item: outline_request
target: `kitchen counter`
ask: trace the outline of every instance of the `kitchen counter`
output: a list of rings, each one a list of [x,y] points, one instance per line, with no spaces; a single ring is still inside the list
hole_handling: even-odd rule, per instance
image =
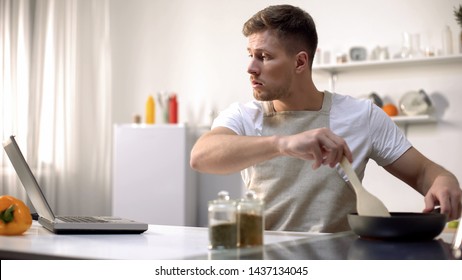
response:
[[[389,242],[359,239],[353,232],[346,232],[331,234],[317,234],[307,233],[266,231],[264,238],[265,246],[243,249],[215,250],[208,250],[208,229],[195,227],[150,225],[148,231],[142,234],[131,235],[57,235],[49,232],[34,221],[32,226],[23,236],[0,236],[0,259],[102,259],[155,260],[159,259],[168,260],[176,260],[193,259],[197,260],[218,259],[272,259],[276,260],[291,259],[310,259],[314,260],[323,259],[428,259],[432,260],[443,259],[453,259],[449,246],[455,233],[448,231],[443,233],[434,240],[425,242]]]

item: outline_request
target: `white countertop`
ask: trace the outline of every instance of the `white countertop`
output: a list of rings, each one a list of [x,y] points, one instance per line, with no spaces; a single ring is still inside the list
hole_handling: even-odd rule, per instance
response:
[[[34,221],[32,227],[22,236],[0,236],[0,259],[100,259],[143,260],[172,260],[195,259],[199,260],[216,259],[364,259],[451,259],[448,249],[454,235],[454,231],[445,231],[432,241],[420,242],[382,242],[362,240],[351,232],[328,234],[265,231],[264,240],[264,246],[259,246],[246,249],[214,250],[208,250],[208,228],[158,225],[150,225],[147,231],[142,234],[83,234],[65,235],[53,234]]]
[[[149,229],[142,234],[87,235],[61,235],[53,234],[34,221],[32,226],[23,236],[0,236],[0,250],[3,255],[7,254],[13,258],[23,258],[28,255],[32,258],[36,257],[57,258],[94,259],[176,259],[206,258],[212,251],[208,249],[208,228],[153,225],[149,225]],[[306,238],[312,236],[313,238],[323,236],[322,234],[295,233],[289,232],[265,232],[264,241],[265,245]]]

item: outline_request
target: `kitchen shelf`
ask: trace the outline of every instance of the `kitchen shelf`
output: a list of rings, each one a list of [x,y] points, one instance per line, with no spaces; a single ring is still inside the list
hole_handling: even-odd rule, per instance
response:
[[[418,115],[414,116],[394,116],[390,118],[398,125],[405,124],[403,125],[410,124],[423,124],[436,123],[437,119],[433,116],[429,115]]]
[[[351,62],[340,64],[335,64],[317,65],[313,66],[313,72],[322,73],[326,73],[330,75],[330,90],[334,93],[338,74],[342,73],[365,70],[375,70],[390,69],[406,67],[441,65],[462,64],[462,53],[453,55],[430,57],[420,58],[398,59],[394,59],[379,61],[365,61]],[[437,119],[433,116],[429,115],[425,115],[409,116],[401,115],[399,116],[391,117],[394,122],[398,125],[403,125],[406,131],[408,125],[417,124],[427,124],[436,123]]]
[[[430,65],[447,64],[462,63],[462,54],[458,54],[454,55],[442,56],[419,58],[399,59],[394,59],[379,61],[365,61],[351,62],[340,64],[333,64],[317,65],[313,66],[313,72],[326,72],[332,75],[343,72],[346,72],[358,70],[366,70],[379,69],[392,68],[404,66],[421,66]]]
[[[430,57],[420,58],[398,59],[394,59],[379,61],[356,61],[340,64],[335,64],[317,65],[313,66],[313,72],[322,73],[326,73],[330,75],[330,88],[334,93],[337,79],[337,76],[341,73],[366,70],[378,70],[399,68],[406,67],[413,67],[424,66],[441,65],[462,64],[462,53],[453,55]],[[417,124],[427,124],[436,123],[437,121],[436,117],[431,115],[425,114],[427,115],[422,115],[410,116],[402,115],[391,117],[392,120],[398,125],[403,125],[406,131],[408,125]]]

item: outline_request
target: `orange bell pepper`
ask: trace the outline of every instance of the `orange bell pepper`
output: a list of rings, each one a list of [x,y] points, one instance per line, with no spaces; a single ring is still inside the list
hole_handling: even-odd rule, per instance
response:
[[[0,198],[0,235],[21,235],[31,227],[32,221],[32,217],[29,209],[24,202],[14,197],[6,195],[2,195]]]

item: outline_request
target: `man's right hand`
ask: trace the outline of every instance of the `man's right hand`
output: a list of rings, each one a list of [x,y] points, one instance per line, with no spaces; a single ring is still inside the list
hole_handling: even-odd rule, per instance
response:
[[[312,164],[313,169],[317,169],[322,165],[329,165],[330,167],[334,167],[341,161],[344,155],[352,163],[352,154],[345,140],[335,134],[330,130],[326,128],[321,128],[307,131],[293,135],[281,137],[279,141],[280,150],[282,154],[306,160],[312,160],[316,161]]]

